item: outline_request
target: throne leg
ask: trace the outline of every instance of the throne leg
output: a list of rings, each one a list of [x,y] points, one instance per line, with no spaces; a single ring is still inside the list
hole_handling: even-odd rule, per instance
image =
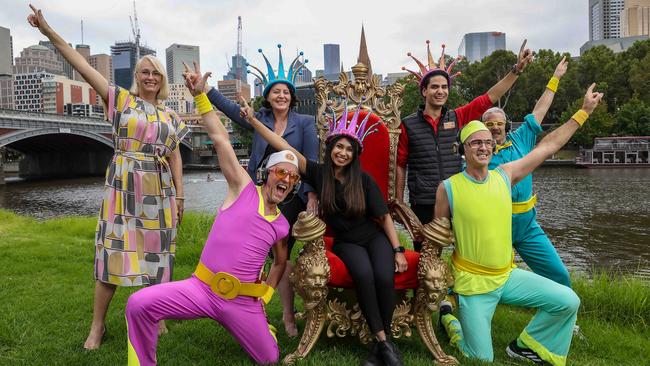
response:
[[[423,342],[427,347],[435,359],[435,364],[442,365],[457,365],[458,361],[455,357],[448,355],[443,351],[436,337],[431,319],[432,312],[426,306],[419,306],[415,313],[415,321],[418,332]]]
[[[306,311],[305,329],[303,331],[298,347],[294,352],[289,354],[283,359],[283,363],[287,365],[293,365],[297,360],[305,358],[314,346],[320,335],[324,327],[327,317],[326,306],[325,301],[321,301],[318,305],[313,308]]]

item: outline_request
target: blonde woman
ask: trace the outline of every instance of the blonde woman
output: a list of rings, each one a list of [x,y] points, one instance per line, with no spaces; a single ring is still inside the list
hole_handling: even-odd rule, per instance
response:
[[[171,281],[174,260],[176,228],[182,217],[183,207],[182,165],[179,144],[189,130],[173,111],[161,104],[168,94],[167,79],[164,66],[154,57],[146,56],[139,60],[136,66],[131,90],[113,86],[47,24],[41,11],[30,5],[33,11],[28,18],[29,23],[47,37],[68,61],[100,95],[106,106],[107,119],[112,123],[115,153],[107,169],[104,193],[95,238],[94,276],[96,281],[94,295],[93,320],[84,348],[95,349],[100,346],[106,330],[105,323],[106,312],[117,286],[134,286],[151,285]],[[159,326],[159,333],[167,332],[163,322]]]

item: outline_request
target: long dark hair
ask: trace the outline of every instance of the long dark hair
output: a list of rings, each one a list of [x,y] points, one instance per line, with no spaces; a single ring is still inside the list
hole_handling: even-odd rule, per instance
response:
[[[365,215],[366,206],[365,201],[365,195],[362,182],[362,172],[359,159],[360,147],[358,143],[341,135],[333,138],[326,146],[326,150],[324,160],[324,168],[322,192],[321,197],[321,210],[324,215],[341,214],[345,217],[353,218],[357,218]],[[332,160],[331,154],[336,142],[345,137],[352,145],[353,151],[351,163],[343,168],[344,187],[343,196],[345,203],[345,208],[337,207],[335,196],[335,165]]]

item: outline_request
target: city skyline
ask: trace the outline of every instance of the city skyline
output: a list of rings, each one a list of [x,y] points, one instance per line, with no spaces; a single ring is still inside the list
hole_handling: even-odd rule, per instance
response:
[[[532,1],[522,1],[515,4],[505,1],[443,2],[424,4],[412,1],[401,2],[398,8],[391,2],[377,2],[361,4],[337,1],[320,4],[310,2],[302,7],[296,7],[296,1],[281,0],[272,4],[259,1],[238,2],[229,0],[219,5],[199,3],[195,1],[163,3],[139,0],[137,6],[143,44],[156,50],[159,58],[164,56],[164,50],[174,43],[198,45],[201,49],[202,70],[214,72],[213,81],[228,70],[224,54],[234,55],[236,51],[237,16],[241,14],[243,22],[243,54],[253,65],[263,62],[257,52],[258,47],[264,49],[272,63],[277,62],[276,44],[281,42],[288,58],[297,50],[303,50],[312,70],[324,69],[323,45],[327,43],[340,44],[341,62],[348,68],[356,63],[359,35],[363,21],[374,73],[381,74],[400,71],[401,67],[409,64],[408,51],[421,52],[423,41],[429,39],[434,45],[445,43],[449,51],[457,49],[465,33],[493,30],[507,32],[509,49],[513,50],[526,37],[532,50],[547,49],[578,55],[580,46],[589,39],[589,21],[588,2],[562,2],[553,0],[542,5]],[[47,20],[72,45],[81,44],[80,20],[84,20],[84,43],[90,45],[92,53],[110,53],[110,46],[116,42],[133,39],[128,18],[132,10],[132,1],[118,0],[112,3],[71,1],[61,2],[54,7],[51,3],[33,4],[42,8]],[[32,29],[25,20],[30,11],[26,2],[9,1],[0,17],[0,25],[11,30],[15,56],[22,49],[45,39],[36,29]],[[445,23],[443,27],[431,26],[431,14],[440,14]],[[186,18],[176,18],[173,23],[160,22],[181,9]],[[539,19],[552,19],[552,22],[540,22],[540,26],[530,27],[530,18]],[[287,15],[285,9],[303,9],[296,15]]]

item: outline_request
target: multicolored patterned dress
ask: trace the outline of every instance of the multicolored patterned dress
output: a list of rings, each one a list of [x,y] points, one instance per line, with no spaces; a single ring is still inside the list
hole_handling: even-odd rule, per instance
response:
[[[153,105],[117,86],[109,88],[107,115],[113,126],[115,153],[107,169],[103,201],[100,210],[95,242],[96,247],[94,276],[98,281],[124,286],[151,285],[171,281],[174,258],[177,217],[176,194],[169,165],[167,160],[189,130],[173,111],[161,104]]]

